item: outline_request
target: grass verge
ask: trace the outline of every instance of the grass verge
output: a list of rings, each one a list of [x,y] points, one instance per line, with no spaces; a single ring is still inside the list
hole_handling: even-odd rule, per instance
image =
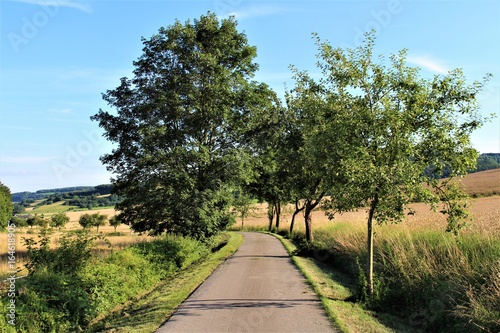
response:
[[[209,255],[205,260],[195,263],[183,270],[156,285],[153,289],[135,299],[115,308],[110,314],[97,318],[91,325],[88,332],[153,332],[158,328],[173,314],[175,310],[208,276],[227,258],[235,252],[243,241],[243,236],[239,233],[229,232],[230,237],[227,244],[218,251]]]
[[[353,302],[356,286],[348,276],[332,267],[321,262],[321,254],[318,252],[319,259],[307,258],[294,255],[297,248],[291,241],[276,234],[271,234],[279,239],[287,250],[292,256],[292,260],[307,280],[315,292],[319,297],[327,314],[331,321],[341,332],[348,333],[363,333],[367,332],[378,333],[403,332],[412,333],[416,331],[408,327],[398,318],[388,315],[382,315],[365,309],[362,305]]]

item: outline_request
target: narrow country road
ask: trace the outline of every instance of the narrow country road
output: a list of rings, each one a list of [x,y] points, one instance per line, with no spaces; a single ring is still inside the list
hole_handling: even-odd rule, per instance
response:
[[[179,308],[157,333],[188,332],[331,332],[335,331],[328,320],[319,300],[298,270],[292,263],[288,254],[279,240],[272,236],[258,233],[244,233],[244,241],[236,253],[217,269]]]

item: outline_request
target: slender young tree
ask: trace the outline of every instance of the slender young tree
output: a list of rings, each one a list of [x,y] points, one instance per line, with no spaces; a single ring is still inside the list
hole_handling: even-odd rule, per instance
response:
[[[286,96],[288,112],[290,119],[282,147],[283,159],[288,176],[287,188],[296,205],[294,218],[300,211],[304,211],[304,218],[307,241],[314,241],[312,213],[316,207],[320,206],[327,192],[326,173],[323,161],[325,156],[320,156],[314,153],[316,149],[314,145],[319,143],[314,139],[324,130],[323,115],[326,105],[318,87],[306,72],[302,72],[292,67],[296,84],[292,91],[288,92]],[[303,207],[298,206],[300,200]],[[294,224],[291,224],[291,232]]]
[[[92,221],[92,226],[94,226],[96,227],[96,231],[99,232],[99,227],[101,226],[105,226],[107,221],[108,217],[107,215],[103,215],[99,213],[95,213],[91,215]]]
[[[116,231],[117,227],[121,225],[122,224],[120,220],[114,216],[109,219],[109,225],[114,227],[114,231],[116,234]]]
[[[366,35],[365,42],[358,48],[345,50],[332,47],[318,38],[320,66],[324,77],[317,86],[310,84],[310,90],[319,91],[326,106],[320,123],[324,123],[324,129],[311,139],[313,148],[312,155],[320,157],[327,174],[325,180],[329,185],[331,194],[330,209],[334,212],[348,211],[364,205],[368,205],[367,232],[367,268],[368,294],[373,295],[373,239],[375,223],[401,222],[409,211],[406,207],[409,203],[417,200],[435,205],[442,202],[446,207],[441,211],[446,214],[448,222],[447,230],[456,232],[462,227],[468,215],[460,200],[465,196],[448,182],[440,182],[427,176],[426,169],[431,165],[435,174],[441,174],[446,166],[451,172],[451,177],[463,175],[474,168],[478,154],[471,144],[470,134],[482,125],[485,120],[479,113],[477,96],[490,76],[488,74],[483,81],[468,84],[460,69],[454,70],[445,75],[437,75],[430,79],[419,76],[419,69],[407,66],[405,50],[391,56],[388,64],[382,56],[376,62],[373,56],[375,37],[373,32]]]
[[[238,32],[236,21],[232,18],[220,21],[215,14],[208,14],[193,22],[179,23],[162,29],[149,40],[143,39],[144,47],[142,56],[135,63],[134,78],[123,78],[119,87],[104,94],[104,99],[117,111],[116,115],[102,110],[92,118],[104,129],[106,138],[116,144],[116,148],[109,154],[102,157],[102,161],[115,175],[113,182],[116,192],[126,198],[116,207],[121,213],[116,217],[137,231],[148,231],[154,235],[166,231],[195,237],[201,239],[214,235],[233,222],[230,210],[233,190],[245,175],[248,158],[241,137],[254,111],[262,112],[271,104],[274,95],[267,86],[251,80],[258,67],[254,62],[256,48],[248,44],[245,34]]]

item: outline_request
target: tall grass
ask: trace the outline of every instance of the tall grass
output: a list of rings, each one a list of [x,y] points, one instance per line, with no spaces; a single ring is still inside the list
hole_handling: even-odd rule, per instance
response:
[[[500,240],[499,236],[482,233],[465,233],[458,238],[437,229],[412,228],[390,225],[376,228],[375,245],[375,264],[376,286],[375,297],[367,303],[373,309],[398,315],[407,318],[409,324],[424,331],[455,332],[482,332],[500,332]],[[336,222],[332,224],[323,224],[315,230],[315,241],[312,253],[351,275],[353,279],[363,280],[363,267],[366,260],[366,232],[363,224],[357,223]],[[293,237],[301,238],[303,233],[300,232]]]

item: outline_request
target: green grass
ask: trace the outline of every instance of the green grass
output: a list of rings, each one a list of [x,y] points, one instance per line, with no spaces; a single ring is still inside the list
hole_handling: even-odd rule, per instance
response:
[[[319,257],[323,262],[314,264],[327,274],[329,269],[341,272],[357,285],[357,289],[353,293],[364,302],[366,309],[376,309],[378,319],[385,324],[394,322],[393,318],[406,318],[406,324],[416,330],[447,332],[479,332],[483,331],[500,332],[500,275],[497,267],[500,267],[500,240],[497,234],[464,232],[458,237],[433,228],[399,228],[393,225],[377,226],[375,238],[375,297],[368,300],[362,300],[362,290],[357,281],[362,281],[366,259],[366,232],[362,225],[339,222],[331,224],[324,224],[315,229],[315,242],[310,246],[301,241],[303,235],[299,233],[294,235],[300,245],[301,253],[310,257]],[[343,301],[328,295],[337,292],[330,287],[330,291],[317,291],[328,299],[324,302],[333,305]],[[334,282],[339,280],[332,274],[329,279]],[[304,266],[303,257],[295,259]],[[333,316],[338,321],[341,316],[337,313]],[[356,327],[355,323],[350,323],[348,327]],[[352,312],[351,305],[345,305]],[[388,316],[389,320],[383,320]]]
[[[99,317],[93,322],[89,332],[153,332],[158,328],[172,315],[175,310],[224,260],[235,252],[243,240],[243,236],[236,233],[229,233],[230,237],[227,244],[217,252],[209,255],[207,259],[201,262],[193,264],[186,269],[163,281],[147,292],[139,296],[135,299],[115,308],[110,314]]]
[[[313,258],[306,258],[298,256],[292,256],[292,260],[302,273],[319,297],[327,314],[331,321],[341,332],[348,333],[366,332],[379,333],[404,332],[415,332],[398,319],[387,315],[381,317],[366,309],[361,305],[353,302],[354,295],[356,287],[351,278],[345,274],[324,263]],[[293,255],[297,248],[291,241],[278,235],[273,235],[281,241],[289,253]]]
[[[146,313],[134,310],[124,310],[123,316],[129,318],[134,313],[137,317],[126,320],[134,323],[147,319],[144,323],[147,327],[159,326],[183,299],[216,268],[220,262],[235,251],[242,240],[242,236],[234,233],[221,235],[213,239],[209,245],[190,238],[172,235],[163,235],[150,242],[140,243],[104,256],[94,255],[97,238],[87,233],[79,233],[75,236],[68,235],[57,249],[51,251],[48,246],[30,245],[30,275],[24,279],[17,281],[16,286],[17,290],[22,291],[16,298],[16,328],[18,332],[71,332],[89,328],[90,323],[95,331],[105,330],[117,308],[124,308],[120,304],[128,302],[128,307],[138,304]],[[3,305],[0,309],[0,332],[11,332],[13,328],[5,322],[7,308]],[[6,294],[0,294],[2,306],[8,299]],[[123,325],[122,315],[119,315],[118,325]],[[155,315],[159,316],[156,322],[150,318]],[[124,331],[139,331],[135,328]],[[46,235],[41,244],[48,240]],[[154,295],[162,298],[157,300]]]
[[[39,206],[40,207],[35,207],[33,210],[25,212],[28,214],[54,214],[56,213],[65,212],[71,209],[75,210],[79,207],[74,206],[70,206],[64,205],[64,201],[60,201],[52,204]]]

